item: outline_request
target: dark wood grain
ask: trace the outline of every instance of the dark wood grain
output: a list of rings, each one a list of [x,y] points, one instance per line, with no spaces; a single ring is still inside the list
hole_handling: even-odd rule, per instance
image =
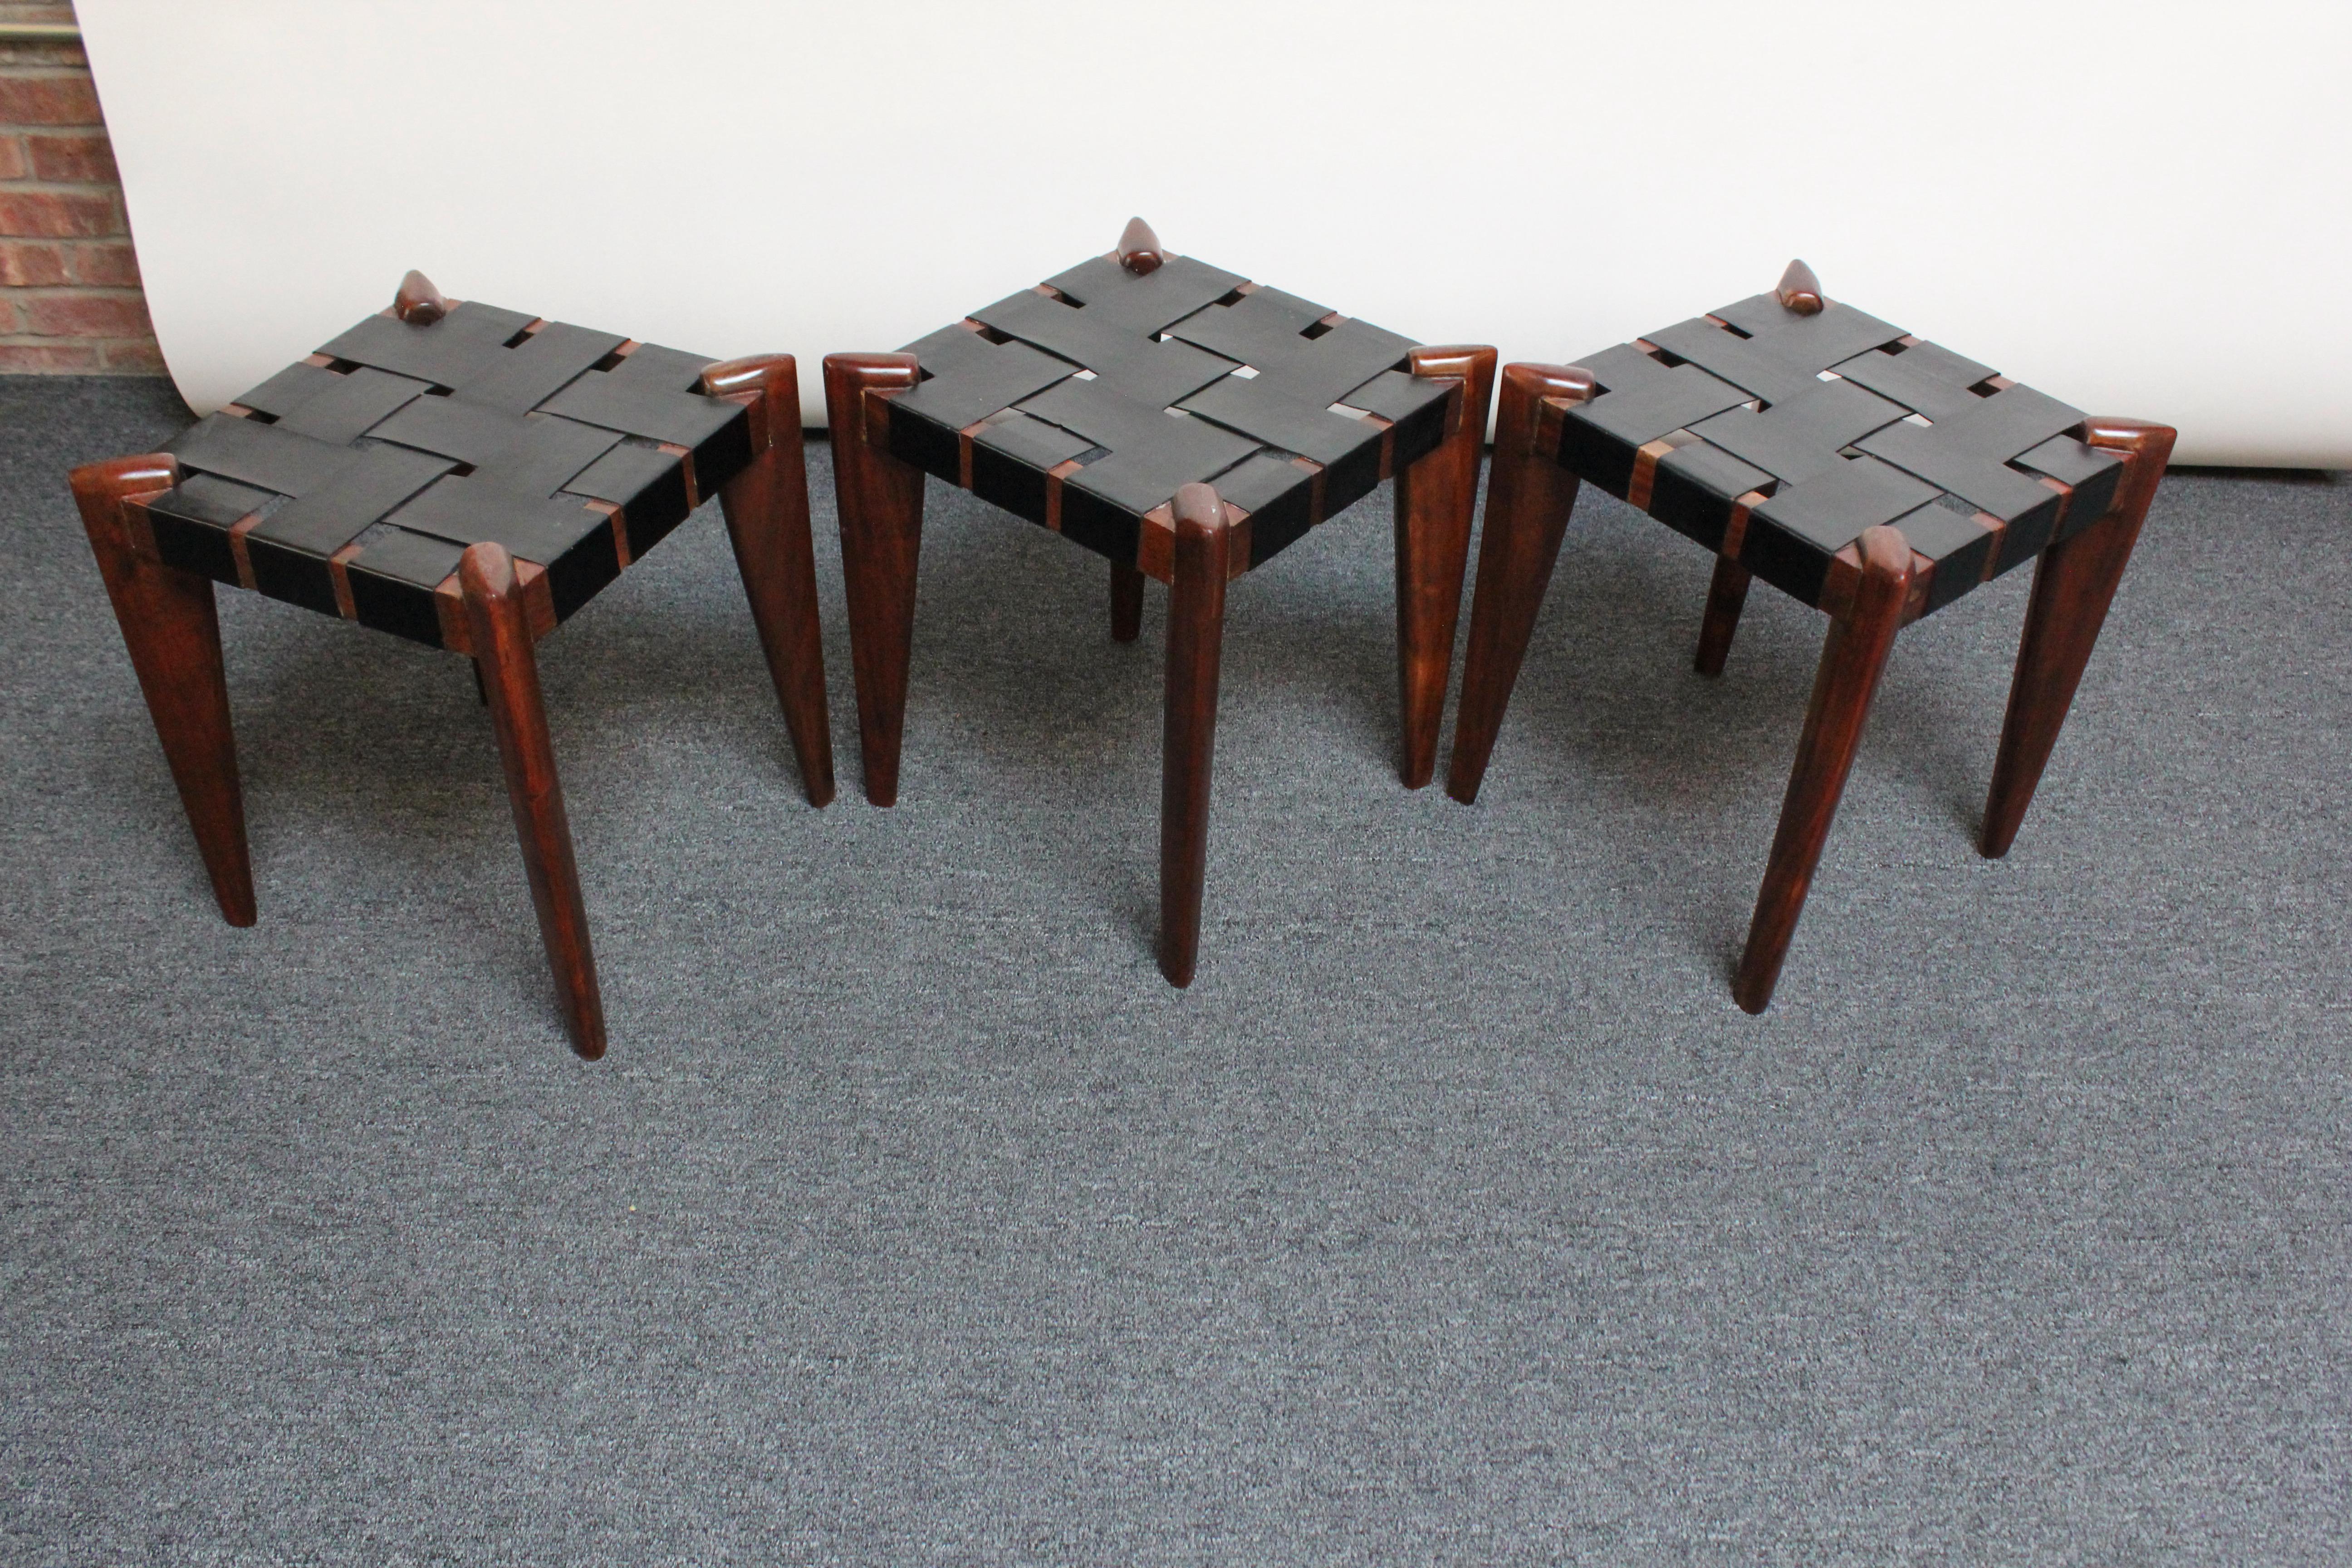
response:
[[[2108,511],[2095,521],[2044,551],[2037,564],[1979,841],[1980,853],[1991,858],[2005,855],[2011,846],[2057,740],[2169,457],[2177,433],[2169,426],[2112,417],[2087,420],[2084,438],[2090,445],[2123,454],[2130,463]]]
[[[752,425],[753,461],[721,488],[721,503],[735,558],[796,755],[808,801],[821,808],[835,793],[802,432],[796,361],[778,353],[732,361],[706,369],[701,381],[707,394],[743,404]]]
[[[1898,530],[1880,525],[1865,531],[1859,541],[1860,572],[1851,601],[1831,624],[1767,869],[1733,988],[1737,1004],[1753,1015],[1768,1006],[1804,903],[1903,614],[1913,569],[1913,553]]]
[[[1179,489],[1174,502],[1174,566],[1168,614],[1160,868],[1160,964],[1164,976],[1176,986],[1188,986],[1194,975],[1199,948],[1230,541],[1225,512],[1213,487],[1193,482]]]
[[[923,516],[923,470],[891,455],[869,407],[869,396],[914,387],[919,375],[917,357],[905,353],[836,353],[825,357],[824,374],[861,741],[861,760],[866,797],[878,807],[896,804]]]
[[[1116,248],[1117,257],[1121,266],[1137,276],[1147,275],[1158,269],[1165,261],[1165,254],[1154,231],[1139,216],[1130,219],[1123,231]]]
[[[1776,289],[1779,302],[1785,308],[1801,314],[1816,314],[1824,308],[1826,301],[1821,284],[1811,268],[1801,259],[1791,259]]]
[[[1402,737],[1399,773],[1407,788],[1423,788],[1433,778],[1477,492],[1478,473],[1498,356],[1489,345],[1415,347],[1409,358],[1415,377],[1459,382],[1460,390],[1448,410],[1444,439],[1395,477],[1394,531]]]
[[[419,270],[410,269],[404,278],[395,297],[394,312],[401,321],[418,326],[430,325],[443,319],[447,310],[447,302],[435,285]]]
[[[605,1027],[574,853],[543,706],[531,635],[513,561],[503,546],[488,541],[467,548],[457,573],[504,772],[530,886],[571,1044],[585,1059],[600,1059],[606,1048]]]
[[[1717,558],[1694,665],[1698,673],[1711,677],[1722,674],[1751,582],[1751,573],[1728,555]]]
[[[207,577],[162,565],[145,539],[141,499],[170,488],[177,479],[176,461],[165,453],[116,458],[75,468],[70,485],[156,731],[223,916],[232,926],[251,927],[257,912],[213,582]]]
[[[1111,634],[1114,640],[1124,643],[1135,641],[1139,635],[1144,595],[1144,574],[1138,567],[1113,561],[1108,567]]]
[[[1559,466],[1553,451],[1538,449],[1535,437],[1545,398],[1587,401],[1596,389],[1591,374],[1576,367],[1514,363],[1501,373],[1496,430],[1465,669],[1447,783],[1448,793],[1465,805],[1475,801],[1543,599],[1580,485],[1576,477]]]

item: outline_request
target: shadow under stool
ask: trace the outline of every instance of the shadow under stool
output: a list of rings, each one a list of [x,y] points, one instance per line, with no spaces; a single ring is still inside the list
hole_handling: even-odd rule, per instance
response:
[[[360,323],[182,434],[162,452],[86,465],[71,484],[125,640],[223,913],[232,925],[253,925],[256,909],[214,593],[223,582],[473,658],[499,750],[533,899],[572,1048],[592,1060],[604,1052],[605,1031],[585,911],[538,679],[535,645],[717,492],[811,804],[824,805],[834,793],[794,360],[779,354],[723,363],[478,302],[450,302],[412,271],[390,309]]]
[[[1160,967],[1174,985],[1192,982],[1198,951],[1225,586],[1393,475],[1403,782],[1418,789],[1433,776],[1496,356],[1489,347],[1429,347],[1189,258],[1169,255],[1138,218],[1115,250],[990,305],[895,353],[829,354],[825,366],[866,796],[878,806],[896,802],[927,472],[1108,558],[1111,637],[1137,637],[1146,577],[1170,585],[1160,856]]]
[[[1458,801],[1475,801],[1581,481],[1593,482],[1718,554],[1695,662],[1706,676],[1721,673],[1751,579],[1758,577],[1829,615],[1831,626],[1733,994],[1752,1014],[1768,1006],[1897,630],[2029,559],[2038,563],[1982,828],[1981,853],[1997,858],[2009,850],[2051,752],[2175,442],[2169,426],[2089,416],[1824,295],[1810,268],[1793,262],[1778,288],[1566,366],[1515,363],[1504,368],[1493,472],[1447,789]]]

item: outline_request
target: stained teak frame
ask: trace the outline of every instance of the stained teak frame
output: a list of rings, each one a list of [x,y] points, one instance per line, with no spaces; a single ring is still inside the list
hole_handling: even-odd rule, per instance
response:
[[[1734,307],[1747,331],[1718,314],[1673,329],[1682,348],[1715,358],[1703,365],[1645,339],[1580,365],[1509,364],[1502,373],[1496,445],[1447,789],[1465,805],[1476,799],[1581,482],[1588,479],[1712,547],[1717,554],[1694,663],[1703,676],[1721,674],[1752,576],[1759,575],[1824,611],[1831,624],[1764,879],[1731,989],[1740,1007],[1758,1014],[1769,1004],[1897,630],[2001,571],[2032,559],[2037,567],[1979,842],[1986,858],[2007,854],[2045,767],[2172,449],[2175,430],[2142,421],[2083,416],[1872,319],[1822,321],[1826,341],[1853,338],[1864,348],[1817,382],[1867,378],[1889,395],[1912,388],[1940,417],[1865,410],[1860,445],[1827,454],[1797,452],[1791,471],[1850,489],[1878,484],[1902,514],[1834,543],[1795,499],[1804,489],[1749,463],[1782,461],[1760,440],[1738,455],[1710,446],[1710,429],[1741,441],[1740,412],[1774,406],[1749,393],[1789,369],[1751,356],[1751,342],[1785,326],[1798,342],[1833,305],[1804,263],[1793,262],[1776,292]],[[1995,462],[1932,439],[1937,423],[1969,430],[1969,417],[2000,397],[2042,423],[2014,425],[2039,445]],[[1653,426],[1591,419],[1604,374],[1643,387]],[[1949,382],[1942,386],[1904,364],[1921,349]],[[1814,394],[1801,378],[1788,387],[1790,406]],[[1978,495],[2003,511],[1968,509]]]
[[[458,547],[401,524],[399,510],[303,568],[327,587],[277,595],[470,657],[499,747],[528,879],[571,1045],[585,1059],[602,1057],[608,1040],[583,896],[539,681],[535,645],[567,614],[706,499],[687,447],[605,436],[634,490],[627,505],[568,491],[586,513],[609,519],[602,574],[581,579],[561,598],[549,564],[518,557],[495,536]],[[216,479],[190,497],[183,480],[206,475],[165,451],[88,465],[73,471],[71,486],[133,665],[223,914],[233,926],[254,925],[257,912],[213,584],[259,587],[249,537],[265,520],[260,510],[229,521],[217,498],[247,493]],[[690,381],[701,398],[739,411],[702,421],[713,433],[706,447],[740,575],[812,805],[830,802],[834,785],[794,359],[771,354],[717,363],[617,339],[583,349],[581,329],[558,329],[574,335],[573,359],[593,361],[596,374],[641,353],[659,357],[667,381]],[[422,334],[462,309],[411,271],[384,316]],[[228,405],[215,420],[271,422],[243,405]],[[441,399],[451,391],[420,382],[394,395]],[[307,374],[355,369],[317,353]],[[518,343],[549,326],[532,320],[514,338]],[[436,412],[451,420],[467,416],[455,405]],[[393,334],[394,353],[410,352],[408,341]],[[452,479],[473,470],[444,462]],[[535,504],[517,491],[519,512]]]
[[[898,353],[829,354],[824,374],[839,506],[866,794],[878,806],[897,801],[927,471],[1108,557],[1110,636],[1124,643],[1139,636],[1145,578],[1169,585],[1159,963],[1171,984],[1189,985],[1197,966],[1225,585],[1387,479],[1394,478],[1402,782],[1419,789],[1433,777],[1496,355],[1490,346],[1423,347],[1172,253],[1137,218],[1109,254]],[[1329,385],[1252,364],[1247,342],[1268,344],[1276,357],[1328,334],[1363,368]],[[1137,454],[1187,442],[1192,447],[1137,479]],[[1182,302],[1154,313],[1148,282]]]

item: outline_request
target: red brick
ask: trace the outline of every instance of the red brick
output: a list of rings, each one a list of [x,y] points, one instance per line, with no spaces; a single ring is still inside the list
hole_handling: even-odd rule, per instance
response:
[[[75,292],[21,295],[19,300],[27,331],[36,335],[99,338],[139,338],[152,333],[142,297],[133,292]]]
[[[167,371],[159,347],[152,340],[106,344],[103,351],[103,364],[107,370],[142,374],[163,374]]]
[[[76,237],[110,236],[125,232],[112,195],[100,193],[13,190],[0,193],[0,235],[47,237]]]
[[[56,286],[68,281],[63,247],[53,244],[0,241],[0,287]],[[111,247],[89,247],[93,249]]]
[[[74,68],[87,68],[87,58],[80,48],[71,45],[51,42],[0,43],[0,68],[40,68],[51,70]]]
[[[120,184],[107,135],[100,133],[34,134],[25,137],[35,178],[47,182],[71,184]]]
[[[98,348],[89,344],[0,342],[0,374],[19,373],[91,371],[99,367]]]
[[[17,180],[26,177],[27,164],[21,139],[12,134],[0,137],[0,180]]]
[[[0,76],[0,122],[21,124],[97,126],[102,122],[92,80],[87,74]]]
[[[73,247],[73,269],[76,279],[84,285],[138,288],[142,282],[133,248],[129,243],[95,243]]]

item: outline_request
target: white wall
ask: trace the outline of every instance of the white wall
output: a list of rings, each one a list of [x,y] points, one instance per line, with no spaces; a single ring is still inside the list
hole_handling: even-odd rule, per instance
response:
[[[1507,358],[1565,360],[1770,286],[1792,254],[1811,261],[1830,292],[2089,409],[2176,422],[2184,459],[2352,467],[2352,270],[2346,201],[2351,27],[2340,5],[1774,4],[1028,3],[1024,0],[520,4],[502,0],[79,0],[163,353],[190,403],[209,409],[384,301],[411,265],[447,290],[714,354],[793,351],[820,418],[814,371],[827,350],[890,347],[1108,247],[1130,212],[1146,215],[1169,246],[1424,340],[1496,342]]]

